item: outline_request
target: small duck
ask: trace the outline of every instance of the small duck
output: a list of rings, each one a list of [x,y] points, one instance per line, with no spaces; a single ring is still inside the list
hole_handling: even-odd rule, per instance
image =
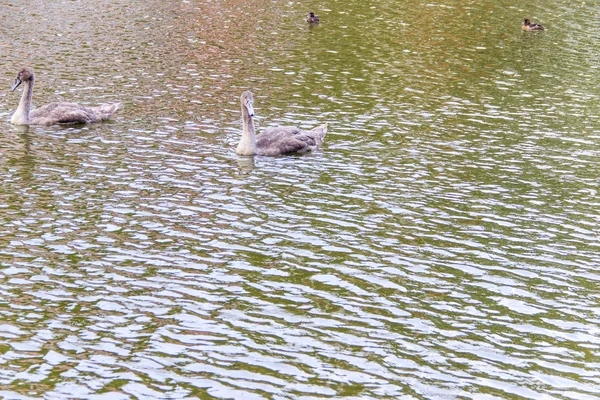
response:
[[[314,14],[314,12],[309,12],[309,13],[306,19],[306,22],[311,23],[319,23],[319,17]]]
[[[528,19],[524,19],[523,23],[522,24],[522,30],[525,31],[543,31],[545,28],[541,25],[537,23],[533,23]]]

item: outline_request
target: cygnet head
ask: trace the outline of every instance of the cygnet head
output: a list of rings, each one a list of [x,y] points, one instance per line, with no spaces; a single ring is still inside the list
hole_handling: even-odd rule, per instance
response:
[[[11,89],[11,91],[14,91],[21,83],[25,82],[29,82],[34,80],[34,72],[32,68],[28,67],[23,67],[19,72]]]
[[[242,111],[242,112],[249,116],[249,117],[253,117],[254,115],[253,102],[253,96],[252,92],[248,91],[244,91],[241,96],[240,101],[241,99]]]

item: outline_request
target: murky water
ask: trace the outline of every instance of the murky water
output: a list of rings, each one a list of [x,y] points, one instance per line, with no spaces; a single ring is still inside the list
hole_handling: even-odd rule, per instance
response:
[[[596,399],[600,396],[599,217],[600,145],[599,68],[600,4],[587,1],[536,1],[344,2],[103,0],[57,1],[6,2],[0,6],[0,51],[4,89],[0,93],[0,316],[0,397],[7,399],[359,398],[422,399]],[[301,157],[249,158],[234,155],[240,133],[239,94],[248,88],[255,93],[258,130],[277,124],[296,124],[306,129],[328,121],[330,129],[323,152]],[[36,68],[35,102],[76,101],[88,105],[119,100],[125,107],[110,123],[69,127],[14,127],[8,122],[20,95],[8,91],[19,66]],[[542,34],[521,33],[520,22],[526,16],[548,27]],[[307,27],[302,18],[311,9],[323,19],[319,26]]]

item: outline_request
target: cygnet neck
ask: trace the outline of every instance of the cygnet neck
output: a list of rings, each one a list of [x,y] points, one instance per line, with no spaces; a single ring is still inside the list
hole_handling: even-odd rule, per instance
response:
[[[12,122],[19,121],[23,124],[30,124],[30,115],[32,98],[35,78],[32,75],[31,78],[23,82],[23,91],[18,107],[12,118]]]
[[[255,128],[253,118],[249,113],[247,108],[242,104],[241,108],[243,123],[243,128],[242,137],[236,151],[240,155],[252,155],[256,154],[256,141]]]

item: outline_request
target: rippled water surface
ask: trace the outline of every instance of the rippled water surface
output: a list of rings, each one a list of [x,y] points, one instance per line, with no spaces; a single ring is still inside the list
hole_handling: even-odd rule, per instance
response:
[[[0,104],[0,397],[7,399],[328,399],[600,399],[600,210],[599,3],[592,1],[389,1],[174,0],[16,1],[0,3],[0,54],[2,60]],[[15,127],[8,122],[21,93],[8,91],[20,66],[33,65],[37,74],[34,102],[75,101],[87,105],[120,100],[125,106],[111,122],[87,126]],[[241,131],[239,96],[246,89],[254,91],[258,130],[284,123],[307,128],[327,122],[330,130],[323,150],[311,155],[272,158],[236,156],[235,149]],[[525,16],[548,27],[544,33],[521,33],[520,23]],[[302,18],[312,9],[322,18],[320,26],[307,27]]]

